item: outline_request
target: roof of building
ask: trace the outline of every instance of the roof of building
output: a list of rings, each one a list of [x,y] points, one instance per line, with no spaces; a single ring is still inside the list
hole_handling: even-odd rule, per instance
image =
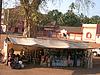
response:
[[[83,33],[82,27],[70,27],[64,26],[60,26],[60,30],[64,29],[67,30],[68,33]]]

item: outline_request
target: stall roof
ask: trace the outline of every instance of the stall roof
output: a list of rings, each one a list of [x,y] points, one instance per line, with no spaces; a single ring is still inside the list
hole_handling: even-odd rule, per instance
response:
[[[75,41],[71,41],[65,40],[67,41],[63,40],[65,41],[61,40],[47,39],[43,39],[29,38],[10,38],[10,41],[15,44],[23,45],[34,46],[42,47],[51,48],[74,48],[81,49],[94,48],[90,43],[86,43],[82,41],[77,42]]]
[[[36,43],[34,38],[11,38],[13,37],[9,38],[12,43],[22,45],[27,45],[32,46],[30,45],[35,45]]]
[[[34,46],[38,45],[36,46],[41,47],[54,48],[68,48],[69,47],[68,43],[64,42],[65,41],[55,40],[50,40],[52,39],[46,40],[41,39],[29,38],[10,38],[10,41],[14,44],[26,45],[30,46]]]
[[[43,47],[50,48],[69,48],[69,44],[66,42],[59,40],[47,39],[48,40],[42,39],[35,39],[36,43],[41,46]]]

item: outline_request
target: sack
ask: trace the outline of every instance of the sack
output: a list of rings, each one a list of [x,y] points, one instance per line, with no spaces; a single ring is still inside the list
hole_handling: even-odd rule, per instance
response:
[[[22,63],[21,68],[24,68],[24,65]]]

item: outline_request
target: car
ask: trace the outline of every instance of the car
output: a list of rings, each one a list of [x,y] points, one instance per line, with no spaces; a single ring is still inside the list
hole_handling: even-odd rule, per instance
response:
[[[95,48],[97,49],[92,49],[93,55],[96,56],[100,56],[100,48]]]

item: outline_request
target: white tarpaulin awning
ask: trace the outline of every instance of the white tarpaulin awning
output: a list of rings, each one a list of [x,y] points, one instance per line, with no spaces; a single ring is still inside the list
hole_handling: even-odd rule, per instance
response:
[[[39,47],[53,48],[75,48],[80,49],[93,48],[87,43],[85,43],[81,41],[81,42],[70,41],[66,40],[64,41],[60,40],[48,39],[43,39],[29,38],[13,38],[11,37],[9,38],[12,43],[21,45],[34,46],[32,45]]]
[[[15,44],[26,45],[31,45],[29,46],[34,45],[37,43],[34,41],[34,38],[10,38],[10,41]]]
[[[26,45],[30,46],[35,45],[42,47],[55,48],[68,48],[69,47],[68,43],[67,43],[63,41],[58,40],[48,39],[46,40],[42,39],[28,38],[9,38],[12,43],[22,45]]]
[[[66,42],[59,40],[47,39],[46,40],[42,39],[35,39],[35,41],[37,44],[38,45],[49,48],[69,48],[69,44]]]

